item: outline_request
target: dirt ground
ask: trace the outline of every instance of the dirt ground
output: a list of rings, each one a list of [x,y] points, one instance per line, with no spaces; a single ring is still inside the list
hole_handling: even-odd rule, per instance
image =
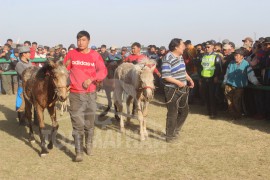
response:
[[[219,119],[212,120],[203,114],[205,107],[198,105],[190,105],[190,113],[183,127],[179,140],[173,144],[166,143],[164,138],[165,126],[166,108],[158,103],[162,98],[154,100],[150,105],[148,119],[148,131],[150,136],[145,142],[140,142],[138,132],[139,128],[137,120],[132,120],[132,124],[127,129],[126,134],[120,134],[119,125],[113,118],[112,112],[102,119],[96,119],[96,124],[94,146],[94,156],[84,156],[84,161],[80,163],[73,162],[74,152],[73,140],[71,135],[72,129],[68,112],[61,117],[58,112],[58,118],[60,126],[55,147],[46,157],[39,157],[40,148],[39,143],[38,128],[35,126],[35,137],[37,142],[33,144],[28,143],[28,128],[19,126],[15,109],[15,95],[0,95],[0,179],[270,179],[270,173],[270,123],[266,121],[258,121],[245,118],[238,121],[231,121],[226,113],[219,113]],[[102,106],[107,103],[103,93],[98,93],[98,105]],[[48,133],[50,132],[50,121],[47,111],[45,115]]]

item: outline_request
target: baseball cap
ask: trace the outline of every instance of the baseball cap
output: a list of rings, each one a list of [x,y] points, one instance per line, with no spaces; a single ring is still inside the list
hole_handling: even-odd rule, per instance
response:
[[[38,48],[44,49],[45,48],[41,45],[38,45]]]
[[[226,39],[225,38],[222,42],[222,44],[229,44],[230,40]]]
[[[161,50],[166,50],[165,46],[161,46],[160,49]]]
[[[248,41],[253,42],[253,39],[250,37],[246,37],[246,38],[241,41],[243,42]]]
[[[116,46],[112,46],[111,48],[110,46],[110,50],[116,50],[118,48]]]
[[[212,41],[208,41],[204,44],[207,45],[214,45],[213,41],[211,40]]]
[[[23,46],[19,48],[19,52],[20,54],[23,53],[30,52],[30,48],[27,46]]]
[[[223,49],[226,50],[231,49],[231,45],[227,44],[224,44]]]
[[[92,46],[91,47],[92,50],[96,50],[98,48],[94,45]]]

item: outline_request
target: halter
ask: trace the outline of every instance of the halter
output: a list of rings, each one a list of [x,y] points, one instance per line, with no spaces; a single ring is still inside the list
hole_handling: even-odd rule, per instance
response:
[[[49,104],[49,108],[50,107],[59,99],[59,95],[58,97],[57,93],[58,95],[59,89],[64,88],[66,88],[67,91],[69,91],[70,87],[64,86],[57,86],[55,82],[54,77],[48,70],[45,74],[47,76],[52,78],[53,85],[54,87],[54,91],[53,102]],[[56,97],[57,96],[57,99]]]

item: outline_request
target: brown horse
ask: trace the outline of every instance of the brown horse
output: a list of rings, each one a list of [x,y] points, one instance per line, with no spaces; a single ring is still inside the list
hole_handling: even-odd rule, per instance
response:
[[[49,153],[46,147],[44,127],[45,127],[44,120],[44,111],[46,107],[51,117],[52,123],[52,129],[50,139],[48,146],[49,150],[53,148],[53,141],[55,138],[59,126],[56,117],[56,113],[55,104],[57,100],[64,102],[67,99],[68,91],[67,81],[68,77],[68,73],[65,67],[61,61],[59,61],[56,63],[50,60],[41,68],[35,67],[35,66],[27,68],[22,74],[23,86],[23,91],[25,103],[25,115],[29,122],[29,139],[31,143],[34,139],[32,124],[32,105],[36,110],[39,122],[39,127],[41,143],[41,157]]]

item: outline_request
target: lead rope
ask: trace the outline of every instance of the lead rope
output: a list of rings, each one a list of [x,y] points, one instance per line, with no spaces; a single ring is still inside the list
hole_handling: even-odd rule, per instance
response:
[[[189,87],[186,86],[186,88],[185,86],[186,92],[184,92],[178,88],[175,89],[172,96],[169,101],[165,102],[166,103],[157,102],[158,104],[165,105],[171,103],[177,91],[181,92],[182,94],[176,101],[177,109],[181,109],[186,107],[188,103]],[[185,102],[184,106],[180,107],[179,104],[184,95],[185,95],[187,94],[186,102]]]

